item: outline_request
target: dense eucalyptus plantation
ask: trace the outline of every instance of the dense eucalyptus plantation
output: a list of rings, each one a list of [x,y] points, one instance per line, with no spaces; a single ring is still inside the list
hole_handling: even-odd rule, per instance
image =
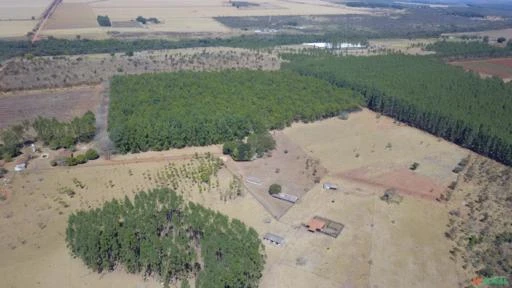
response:
[[[306,76],[313,76],[340,87],[352,89],[364,95],[367,106],[371,109],[392,117],[506,164],[512,165],[512,84],[503,82],[499,79],[481,79],[476,74],[464,72],[461,68],[450,66],[433,57],[427,57],[396,55],[364,57],[349,57],[288,55],[291,63],[285,64],[284,69],[294,71]]]
[[[263,132],[269,129],[281,129],[295,121],[312,121],[337,115],[343,110],[355,109],[359,106],[360,100],[359,94],[348,89],[340,89],[323,80],[301,76],[292,72],[245,71],[203,72],[188,72],[149,74],[134,76],[117,76],[112,79],[110,99],[109,124],[110,137],[121,152],[133,152],[168,149],[172,147],[199,146],[221,143],[242,138],[254,132]]]
[[[78,211],[69,217],[66,238],[69,247],[74,255],[81,258],[88,267],[98,272],[112,270],[119,265],[131,273],[143,273],[147,276],[159,276],[166,285],[172,281],[196,277],[196,287],[257,287],[265,263],[263,247],[256,231],[235,219],[230,219],[224,215],[191,202],[186,202],[173,191],[164,188],[138,193],[132,202],[126,196],[124,200],[113,200],[104,204],[102,208],[86,211]]]

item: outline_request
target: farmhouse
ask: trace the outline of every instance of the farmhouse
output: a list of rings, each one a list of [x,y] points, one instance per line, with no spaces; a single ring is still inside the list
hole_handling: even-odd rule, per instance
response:
[[[324,218],[318,216],[314,216],[305,226],[307,227],[308,231],[313,232],[320,232],[324,234],[328,235],[332,237],[337,238],[339,234],[340,234],[344,227],[344,225],[340,223]]]
[[[306,226],[310,232],[316,232],[316,231],[320,232],[326,225],[325,221],[322,220],[315,217],[311,219]]]
[[[268,241],[278,246],[281,246],[283,243],[284,245],[284,238],[274,234],[270,233],[266,233],[263,237],[263,239]]]
[[[292,203],[296,203],[298,199],[298,197],[294,195],[292,195],[285,193],[278,193],[276,194],[272,194],[272,196],[278,199],[286,201]]]
[[[326,190],[338,190],[338,186],[334,184],[330,183],[324,183],[323,185],[323,189]]]

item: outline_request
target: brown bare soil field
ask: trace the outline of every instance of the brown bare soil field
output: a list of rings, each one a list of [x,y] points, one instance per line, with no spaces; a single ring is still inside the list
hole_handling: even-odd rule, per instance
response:
[[[75,29],[82,28],[99,27],[97,22],[95,13],[89,4],[85,3],[61,3],[52,15],[48,20],[45,26],[45,29]]]
[[[280,66],[280,60],[277,55],[261,52],[256,52],[244,49],[228,48],[197,48],[140,52],[131,57],[121,54],[117,54],[113,56],[106,54],[86,55],[63,57],[37,57],[31,60],[25,59],[17,59],[6,64],[4,69],[0,71],[0,91],[64,87],[80,85],[87,85],[96,84],[108,79],[114,75],[123,74],[137,74],[155,72],[169,72],[183,70],[206,71],[226,69],[250,69],[277,70]]]
[[[341,173],[338,176],[343,179],[360,182],[363,184],[368,184],[380,187],[384,190],[390,188],[394,188],[403,194],[417,196],[427,199],[433,200],[437,198],[446,190],[446,186],[441,185],[431,178],[415,173],[405,168],[399,168],[395,170],[387,171],[383,169],[379,172],[369,171],[368,167],[364,167]]]
[[[102,89],[99,85],[92,87],[79,87],[67,89],[31,91],[0,94],[0,130],[11,125],[18,124],[25,120],[32,120],[40,116],[51,118],[54,117],[60,120],[70,121],[74,116],[80,116],[89,110],[95,112],[100,102],[100,96]]]
[[[494,59],[474,60],[462,61],[458,61],[450,62],[450,64],[461,67],[468,71],[473,71],[478,73],[484,77],[496,76],[503,79],[505,81],[510,81],[512,78],[512,58],[492,58]]]
[[[194,184],[180,188],[186,198],[198,202],[242,221],[255,228],[260,235],[270,232],[284,237],[286,242],[281,248],[265,242],[267,260],[260,287],[266,288],[353,287],[459,287],[468,277],[450,257],[451,242],[443,234],[448,223],[448,208],[446,204],[413,195],[405,195],[401,204],[389,204],[379,199],[383,192],[383,187],[339,177],[340,173],[364,167],[378,171],[386,168],[392,175],[399,168],[407,168],[413,161],[421,164],[415,172],[418,176],[444,185],[457,177],[451,171],[461,158],[469,154],[466,150],[409,127],[395,123],[390,119],[365,110],[350,115],[348,120],[330,119],[309,124],[295,124],[276,135],[278,147],[271,158],[260,159],[253,163],[235,163],[225,158],[228,169],[222,168],[218,175],[220,187],[200,192]],[[112,198],[132,197],[136,191],[162,185],[158,175],[170,165],[182,165],[190,161],[176,157],[189,157],[194,151],[220,153],[220,146],[114,156],[111,161],[97,160],[78,167],[49,168],[46,159],[37,159],[30,163],[27,171],[16,174],[9,173],[7,187],[11,193],[11,198],[1,203],[0,224],[0,274],[6,287],[144,287],[149,288],[160,287],[157,281],[150,279],[144,283],[142,275],[128,275],[119,268],[115,272],[98,275],[86,269],[79,259],[72,259],[65,246],[64,233],[67,216],[73,211],[95,207]],[[264,181],[276,181],[280,176],[283,181],[294,182],[305,168],[304,152],[310,158],[320,160],[320,165],[328,170],[326,175],[306,193],[279,220],[275,220],[253,195],[244,189],[242,196],[230,199],[221,195],[233,177],[231,170],[238,174],[237,166],[246,175],[258,175]],[[309,232],[301,225],[316,215],[342,223],[346,226],[336,239],[324,234]],[[324,181],[339,184],[340,190],[327,192],[321,188]],[[74,189],[77,194],[72,199],[61,192],[64,186]],[[74,178],[84,184],[84,188],[77,187]],[[290,149],[286,155],[283,150],[284,146]],[[280,168],[280,173],[275,173],[274,167]]]

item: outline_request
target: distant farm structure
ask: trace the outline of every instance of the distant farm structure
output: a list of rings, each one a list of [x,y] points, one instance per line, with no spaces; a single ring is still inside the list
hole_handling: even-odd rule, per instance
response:
[[[338,190],[338,186],[336,184],[328,183],[324,183],[323,185],[323,189],[326,190]]]
[[[298,199],[298,197],[297,196],[285,193],[279,193],[271,195],[275,198],[286,201],[292,203],[296,203]]]
[[[309,231],[313,233],[318,232],[320,232],[335,238],[337,238],[339,234],[340,234],[344,227],[344,225],[338,222],[325,218],[318,216],[314,216],[308,223],[304,225],[308,230]]]
[[[283,245],[285,241],[283,237],[277,235],[272,233],[266,233],[263,237],[263,239],[268,241],[275,245],[279,246]]]

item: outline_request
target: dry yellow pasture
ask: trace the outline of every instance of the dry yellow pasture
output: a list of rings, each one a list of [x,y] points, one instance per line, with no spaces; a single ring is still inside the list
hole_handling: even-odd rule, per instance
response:
[[[421,164],[415,173],[441,183],[452,180],[451,170],[468,151],[407,126],[394,124],[390,119],[365,110],[350,115],[349,120],[330,119],[309,124],[296,124],[282,131],[309,155],[320,160],[320,164],[329,170],[328,174],[278,220],[273,219],[247,189],[242,196],[232,200],[222,200],[218,192],[200,192],[193,187],[185,188],[184,197],[241,220],[256,229],[261,236],[268,231],[285,237],[286,244],[280,248],[265,242],[267,258],[263,277],[260,286],[264,288],[340,287],[455,287],[466,278],[457,271],[457,264],[449,259],[450,242],[443,235],[448,219],[448,209],[445,204],[411,195],[405,195],[401,204],[388,204],[378,199],[383,191],[382,187],[341,177],[341,173],[363,167],[377,167],[374,173],[416,161]],[[136,191],[157,186],[156,175],[170,162],[179,165],[194,153],[210,152],[220,155],[220,146],[204,147],[116,156],[109,161],[97,160],[81,166],[66,168],[51,168],[45,159],[35,160],[26,172],[14,176],[8,186],[11,192],[8,200],[0,203],[0,274],[6,287],[160,287],[160,283],[151,279],[144,282],[141,275],[128,275],[121,270],[99,275],[88,270],[79,259],[73,259],[66,248],[64,238],[67,217],[72,211],[96,207],[113,198],[132,197]],[[310,233],[301,225],[316,215],[325,217],[344,224],[345,228],[337,238],[318,233]],[[222,187],[234,176],[223,168],[218,175]],[[321,184],[328,181],[340,185],[339,191],[324,191]],[[78,193],[73,199],[60,192],[63,187],[71,187]],[[74,178],[85,184],[87,188],[76,188]],[[231,166],[238,165],[223,157]],[[386,148],[388,142],[392,143],[391,149]]]

